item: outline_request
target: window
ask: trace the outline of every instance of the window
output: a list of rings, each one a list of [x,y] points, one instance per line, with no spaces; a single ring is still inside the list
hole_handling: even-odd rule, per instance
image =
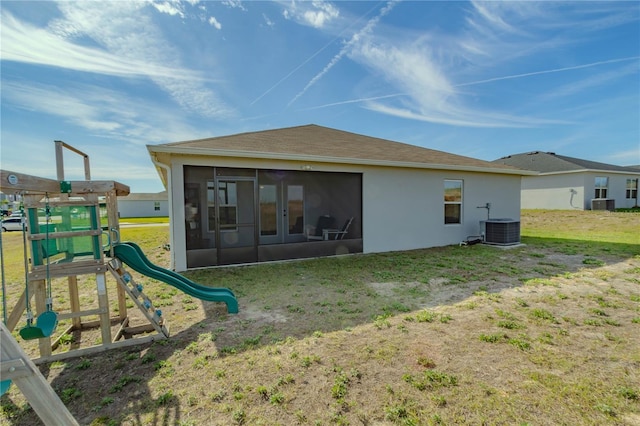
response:
[[[460,224],[461,222],[462,192],[463,180],[444,180],[444,224]]]
[[[638,183],[638,179],[627,179],[626,182],[626,198],[629,199],[637,199]]]
[[[595,197],[593,197],[597,199],[600,198],[607,198],[608,181],[608,177],[596,177],[595,180]]]
[[[154,211],[160,211],[160,203],[159,201],[155,201],[154,204]]]

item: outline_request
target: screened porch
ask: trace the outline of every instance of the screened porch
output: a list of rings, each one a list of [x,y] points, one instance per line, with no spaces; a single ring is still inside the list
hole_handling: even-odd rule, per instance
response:
[[[362,252],[362,175],[358,173],[250,169],[197,166],[184,166],[184,185],[185,231],[188,268],[324,256]]]

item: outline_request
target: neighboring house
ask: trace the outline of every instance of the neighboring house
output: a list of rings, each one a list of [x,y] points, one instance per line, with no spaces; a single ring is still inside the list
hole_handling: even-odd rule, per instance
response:
[[[624,167],[558,155],[551,152],[536,151],[507,156],[494,161],[495,164],[508,165],[527,170],[540,172],[536,176],[523,176],[522,183],[521,204],[523,209],[577,209],[582,210],[599,209],[629,208],[638,205],[638,180],[640,176],[640,170],[633,167]]]
[[[308,125],[190,141],[146,146],[169,194],[170,202],[172,265],[176,270],[236,263],[246,263],[349,253],[367,253],[414,249],[455,244],[480,233],[480,222],[488,217],[520,219],[520,178],[530,172],[480,160],[314,125]],[[342,230],[350,220],[346,233],[321,231],[325,227]]]
[[[17,194],[6,194],[0,191],[0,209],[5,213],[18,210],[21,198],[21,196]]]
[[[127,196],[117,197],[119,217],[123,218],[132,217],[165,217],[169,216],[168,199],[166,191],[156,193],[131,193]]]

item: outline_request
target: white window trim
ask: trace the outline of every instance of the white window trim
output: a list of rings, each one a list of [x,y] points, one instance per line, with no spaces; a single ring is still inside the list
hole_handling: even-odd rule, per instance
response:
[[[444,182],[460,182],[460,201],[448,201],[444,200],[443,207],[447,205],[460,205],[460,218],[459,222],[453,223],[446,223],[446,216],[444,219],[444,225],[448,226],[453,225],[461,225],[463,222],[463,213],[464,191],[464,179],[444,179]]]

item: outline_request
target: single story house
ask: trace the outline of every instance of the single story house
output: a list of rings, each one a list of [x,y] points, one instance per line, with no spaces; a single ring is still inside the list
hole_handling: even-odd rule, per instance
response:
[[[612,210],[616,208],[630,208],[638,205],[638,181],[640,177],[640,170],[633,167],[624,167],[564,156],[551,152],[534,151],[526,153],[511,155],[495,160],[495,164],[514,166],[521,169],[540,172],[536,175],[524,176],[522,180],[521,205],[523,209],[567,209],[590,210]]]
[[[121,196],[117,197],[118,209],[118,213],[120,218],[135,217],[165,217],[169,216],[168,196],[166,190],[158,193],[131,193],[126,196]]]
[[[469,236],[480,234],[480,222],[491,217],[520,220],[520,177],[532,173],[504,165],[315,125],[303,126],[246,133],[205,139],[146,146],[169,195],[172,267],[178,271],[199,267],[345,254],[395,251],[458,244]]]

